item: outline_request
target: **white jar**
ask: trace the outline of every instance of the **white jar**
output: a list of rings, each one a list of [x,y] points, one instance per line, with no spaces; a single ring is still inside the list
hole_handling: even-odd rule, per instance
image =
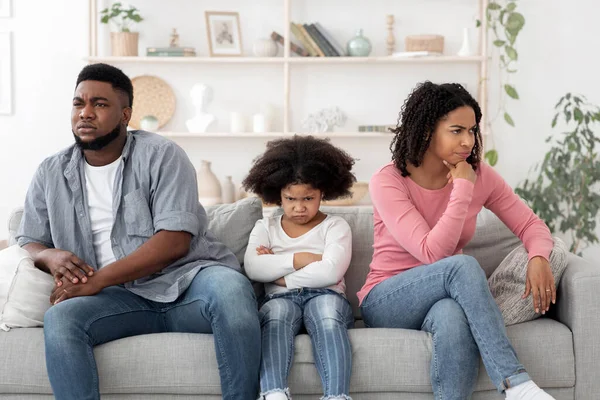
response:
[[[230,115],[230,129],[231,133],[238,133],[245,132],[245,123],[244,116],[242,113],[236,112],[231,112]]]
[[[256,39],[253,45],[253,52],[256,57],[276,57],[278,53],[279,48],[276,42],[271,39]]]

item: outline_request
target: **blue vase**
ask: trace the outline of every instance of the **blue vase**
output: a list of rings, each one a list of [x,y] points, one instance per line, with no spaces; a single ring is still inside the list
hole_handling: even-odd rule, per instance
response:
[[[367,57],[371,53],[372,47],[369,39],[363,36],[363,29],[358,29],[356,33],[355,37],[348,41],[347,46],[347,52],[349,56],[362,57]]]

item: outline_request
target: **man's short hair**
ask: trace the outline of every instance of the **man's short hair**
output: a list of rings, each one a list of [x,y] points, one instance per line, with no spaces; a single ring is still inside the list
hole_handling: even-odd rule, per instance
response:
[[[132,83],[128,76],[124,74],[122,70],[110,65],[102,63],[98,63],[94,64],[91,64],[83,68],[79,74],[77,80],[76,87],[83,81],[92,80],[110,83],[114,90],[120,91],[128,96],[128,106],[132,108],[133,100],[133,88]]]

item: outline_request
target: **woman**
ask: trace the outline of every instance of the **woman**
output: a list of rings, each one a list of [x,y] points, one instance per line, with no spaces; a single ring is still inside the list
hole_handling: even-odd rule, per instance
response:
[[[475,259],[461,254],[463,247],[473,238],[477,215],[483,206],[494,212],[523,242],[529,253],[526,288],[523,297],[532,294],[535,311],[545,313],[556,298],[554,281],[548,261],[553,245],[551,234],[546,226],[514,193],[502,178],[490,167],[481,161],[480,108],[471,95],[459,84],[435,84],[425,81],[413,91],[404,104],[391,146],[393,161],[380,169],[371,180],[370,191],[374,209],[374,253],[366,283],[358,294],[366,326],[425,330],[433,335],[433,352],[430,373],[435,399],[465,399],[472,395],[477,378],[480,353],[491,381],[511,400],[546,400],[552,398],[534,383],[518,360],[515,352],[507,337],[502,316],[489,290],[485,274]]]

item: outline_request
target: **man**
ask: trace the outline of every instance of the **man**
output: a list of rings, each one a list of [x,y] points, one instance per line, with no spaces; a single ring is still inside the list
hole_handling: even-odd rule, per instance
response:
[[[18,244],[30,252],[38,268],[52,274],[56,283],[50,299],[53,305],[45,315],[44,326],[47,369],[55,397],[60,400],[99,399],[98,375],[92,347],[96,345],[128,336],[162,332],[213,333],[224,399],[253,399],[257,396],[261,341],[256,302],[251,284],[240,272],[240,267],[234,255],[207,230],[207,216],[198,199],[195,170],[183,150],[174,143],[154,134],[141,131],[127,133],[126,129],[132,113],[133,91],[131,81],[120,69],[104,64],[85,66],[78,77],[72,107],[72,129],[76,144],[43,161],[36,172],[27,195],[23,217],[18,236]]]

